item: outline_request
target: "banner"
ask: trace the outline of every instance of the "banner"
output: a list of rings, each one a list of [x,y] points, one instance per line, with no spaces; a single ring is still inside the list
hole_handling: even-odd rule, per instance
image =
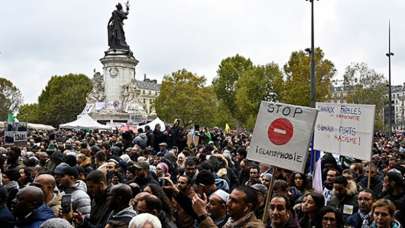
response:
[[[315,125],[314,142],[314,149],[325,151],[367,161],[370,161],[371,157],[371,152],[374,129],[375,105],[346,104],[330,103],[321,103],[317,102],[316,106],[319,111],[318,117]]]
[[[312,108],[279,103],[274,103],[262,101],[260,107],[255,126],[252,140],[248,152],[247,158],[255,161],[298,172],[304,172],[306,160],[307,159],[309,143],[312,135],[315,121],[317,114],[317,110]]]

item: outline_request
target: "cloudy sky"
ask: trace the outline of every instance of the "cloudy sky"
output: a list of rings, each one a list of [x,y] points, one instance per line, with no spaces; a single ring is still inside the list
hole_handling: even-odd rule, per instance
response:
[[[164,75],[182,68],[207,77],[209,82],[215,77],[218,65],[222,59],[238,53],[251,59],[256,64],[265,64],[273,61],[281,65],[285,64],[292,51],[305,49],[310,46],[310,3],[303,0],[130,0],[131,7],[129,19],[125,21],[126,38],[135,56],[140,62],[137,67],[137,79],[142,79],[144,75],[161,80]],[[2,21],[0,25],[0,76],[11,80],[23,93],[25,102],[35,102],[51,76],[72,73],[83,73],[91,77],[94,69],[101,70],[102,66],[99,60],[107,49],[107,22],[117,0],[26,0],[22,1],[4,1],[0,10],[0,17]],[[338,69],[337,78],[341,77],[346,66],[353,62],[365,62],[377,71],[386,75],[388,70],[387,63],[388,21],[391,20],[392,36],[392,50],[395,54],[392,60],[393,85],[404,83],[405,69],[405,22],[405,0],[321,0],[315,2],[315,25],[316,45],[323,49],[327,58],[333,61]]]

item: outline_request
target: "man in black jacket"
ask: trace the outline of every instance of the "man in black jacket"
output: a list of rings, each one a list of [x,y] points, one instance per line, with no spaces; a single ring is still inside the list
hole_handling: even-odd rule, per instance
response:
[[[112,210],[108,206],[107,195],[110,189],[107,187],[107,183],[106,176],[102,171],[98,170],[94,170],[88,174],[86,178],[87,184],[87,191],[90,196],[92,200],[91,203],[91,207],[90,218],[83,221],[84,222],[78,221],[80,225],[79,227],[105,227],[108,217]]]
[[[357,198],[355,194],[349,194],[347,188],[348,188],[348,184],[347,179],[343,176],[337,176],[335,182],[333,185],[333,193],[332,198],[330,202],[328,202],[328,206],[334,207],[335,208],[340,212],[342,213],[344,221],[351,215],[357,212],[358,208]]]

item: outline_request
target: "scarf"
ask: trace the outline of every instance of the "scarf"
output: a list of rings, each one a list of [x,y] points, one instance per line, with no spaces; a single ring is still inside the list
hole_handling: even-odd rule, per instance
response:
[[[239,219],[235,221],[231,218],[229,218],[229,219],[223,227],[224,228],[234,228],[241,227],[248,222],[249,219],[253,216],[253,212],[249,212],[249,213]]]

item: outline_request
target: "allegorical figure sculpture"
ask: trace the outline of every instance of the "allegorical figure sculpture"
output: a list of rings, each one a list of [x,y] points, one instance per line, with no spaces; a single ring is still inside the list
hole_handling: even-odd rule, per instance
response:
[[[108,22],[108,43],[110,48],[113,49],[124,49],[129,50],[129,46],[127,44],[125,39],[125,35],[123,27],[124,23],[122,22],[126,19],[129,12],[129,5],[127,1],[126,7],[126,11],[124,11],[122,6],[119,2],[116,6],[116,10],[113,11],[111,17]]]

